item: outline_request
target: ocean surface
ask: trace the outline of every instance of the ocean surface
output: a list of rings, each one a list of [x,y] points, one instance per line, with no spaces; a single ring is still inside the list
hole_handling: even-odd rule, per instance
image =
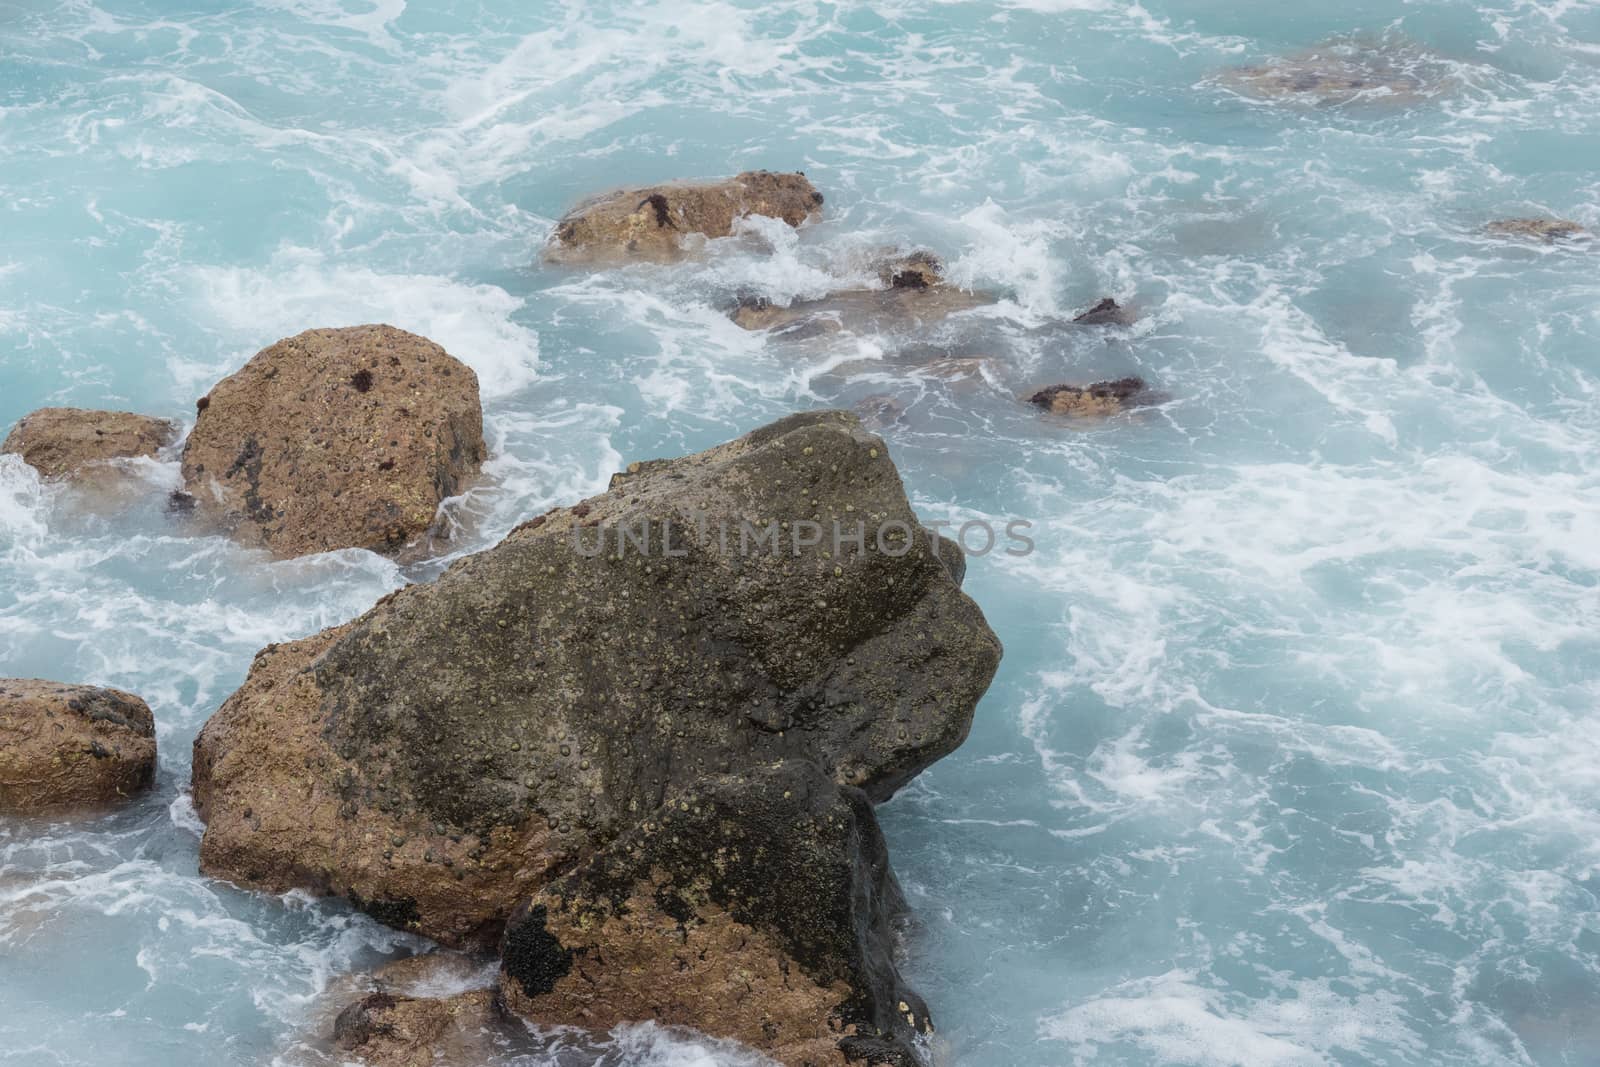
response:
[[[309,327],[385,321],[435,338],[480,374],[493,456],[484,483],[450,506],[461,553],[488,547],[524,517],[599,491],[627,461],[697,451],[801,408],[899,405],[882,432],[925,519],[1034,522],[1035,553],[972,559],[966,585],[1007,647],[967,744],[880,810],[896,866],[917,914],[905,971],[933,1008],[947,1065],[1600,1065],[1600,242],[1547,245],[1486,236],[1489,219],[1546,214],[1600,227],[1600,4],[1592,0],[1015,0],[1008,2],[617,0],[0,0],[0,427],[43,404],[126,408],[192,423],[194,399],[264,345]],[[242,678],[255,650],[354,617],[391,588],[429,575],[356,550],[285,562],[178,530],[160,506],[177,466],[151,462],[145,500],[108,517],[0,458],[0,675],[105,683],[141,693],[156,711],[162,752],[157,790],[126,810],[87,822],[0,822],[0,1063],[19,1066],[328,1065],[326,990],[344,975],[426,947],[331,902],[248,894],[197,875],[198,823],[186,796],[192,736]],[[826,217],[798,232],[758,222],[683,264],[586,272],[541,267],[537,252],[563,210],[597,189],[759,168],[802,169],[827,194]],[[1002,294],[1000,303],[935,324],[887,323],[801,344],[740,330],[724,309],[741,292],[785,302],[864,280],[882,248],[934,249],[961,284]],[[1222,71],[1329,42],[1440,77],[1438,93],[1321,106],[1243,96]],[[737,1049],[644,1025],[601,1038],[532,1033],[502,1063],[725,1067],[759,1062]],[[1167,402],[1097,423],[1047,419],[1016,399],[1034,387],[1141,374]],[[1109,294],[1141,311],[1129,330],[1075,329],[1063,320]]]

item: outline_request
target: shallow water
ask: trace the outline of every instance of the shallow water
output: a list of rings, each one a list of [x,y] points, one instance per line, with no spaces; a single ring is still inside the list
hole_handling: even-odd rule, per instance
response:
[[[895,395],[905,412],[883,432],[925,518],[1032,519],[1037,552],[972,560],[967,581],[1008,651],[968,743],[881,810],[897,868],[921,919],[906,962],[957,1065],[1600,1064],[1600,248],[1491,241],[1479,229],[1493,217],[1548,214],[1600,226],[1600,5],[1590,0],[1354,0],[1314,8],[1255,0],[1017,0],[1009,3],[330,0],[6,2],[0,17],[0,425],[46,403],[120,407],[189,420],[194,398],[264,345],[303,328],[382,320],[434,337],[480,373],[494,458],[486,484],[455,505],[461,552],[488,546],[523,517],[594,492],[626,461],[704,448],[791,410]],[[0,458],[0,673],[110,683],[146,696],[157,714],[163,762],[153,797],[89,824],[0,822],[0,1062],[22,1064],[317,1064],[317,994],[338,975],[420,947],[334,904],[245,894],[196,875],[197,824],[185,797],[192,737],[262,647],[351,617],[406,580],[428,576],[357,551],[282,563],[175,528],[159,507],[174,465],[150,466],[151,502],[99,519],[13,461]],[[600,187],[761,167],[805,170],[828,195],[827,219],[796,234],[760,224],[686,265],[581,273],[538,268],[534,254],[565,206]],[[911,333],[874,329],[789,345],[735,328],[720,309],[739,292],[793,300],[863,278],[880,246],[933,247],[963,283],[1004,293],[1001,304]],[[1437,98],[1328,106],[1242,98],[1217,72],[1309,48],[1336,34],[1449,77]],[[550,1034],[507,1052],[507,1063],[735,1064],[742,1054],[645,1027],[595,1047]],[[1048,423],[1014,399],[1033,387],[1133,373],[1171,396],[1162,407],[1096,425]],[[1145,313],[1129,331],[1071,330],[1061,320],[1109,293]],[[950,381],[916,369],[929,350],[992,356],[987,377]]]

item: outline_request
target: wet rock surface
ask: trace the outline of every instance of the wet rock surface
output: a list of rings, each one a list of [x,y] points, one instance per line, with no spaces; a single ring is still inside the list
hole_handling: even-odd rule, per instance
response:
[[[1084,386],[1065,384],[1054,385],[1038,391],[1028,397],[1028,402],[1051,414],[1081,417],[1105,416],[1118,413],[1138,405],[1158,403],[1160,399],[1148,389],[1143,379],[1138,377],[1128,377],[1120,379],[1097,382]]]
[[[156,765],[156,743],[153,717],[147,705],[136,696],[114,689],[27,679],[0,679],[0,814],[43,814],[109,805],[136,795],[152,783]]]
[[[244,544],[264,548],[281,558],[354,547],[395,555],[434,527],[440,502],[464,490],[486,457],[478,385],[474,371],[425,338],[383,324],[308,331],[267,347],[198,402],[198,419],[183,452],[183,473],[195,516],[223,529]]]
[[[1549,244],[1589,237],[1589,231],[1578,223],[1566,220],[1543,218],[1512,218],[1493,221],[1484,226],[1485,232],[1493,236],[1540,241]]]
[[[846,330],[857,332],[887,332],[940,322],[953,314],[995,304],[995,294],[959,288],[945,281],[942,264],[931,252],[919,251],[883,261],[876,269],[881,288],[842,289],[822,297],[783,305],[761,296],[744,297],[729,313],[733,321],[744,329],[766,331],[786,340],[802,340]]]
[[[39,409],[20,419],[0,445],[0,453],[17,454],[45,478],[102,480],[118,476],[117,461],[139,458],[154,458],[177,438],[178,427],[169,421],[133,413],[58,407]]]
[[[824,197],[802,173],[750,171],[722,181],[670,183],[606,193],[581,203],[559,221],[546,249],[546,257],[557,262],[621,261],[631,259],[668,261],[684,254],[684,236],[715,238],[731,236],[737,219],[749,215],[769,216],[796,227],[821,210]]]
[[[348,1006],[336,1019],[333,1036],[335,1045],[371,1067],[432,1067],[437,1063],[485,1063],[494,1050],[487,1033],[499,1023],[492,990],[478,990],[441,998],[419,997],[387,992],[373,992]]]
[[[200,852],[205,872],[276,891],[299,887],[346,896],[380,920],[454,944],[493,944],[512,910],[694,783],[790,760],[813,762],[824,777],[880,800],[961,742],[999,660],[1000,646],[915,519],[885,445],[844,412],[799,414],[698,455],[634,464],[601,496],[529,521],[492,550],[458,562],[435,581],[398,591],[353,623],[260,653],[244,686],[225,703],[195,741],[194,799],[208,825]],[[888,530],[884,549],[870,531],[860,552],[809,543],[792,550],[797,521]],[[746,521],[753,537],[777,536],[776,551],[741,545]],[[632,531],[633,546],[617,553],[621,531]]]
[[[1131,325],[1138,318],[1132,310],[1121,305],[1114,298],[1104,298],[1088,309],[1075,316],[1072,321],[1077,324],[1090,326],[1111,325]]]
[[[901,981],[894,964],[894,935],[904,904],[866,794],[831,781],[811,762],[790,761],[741,775],[712,777],[667,798],[665,803],[571,873],[545,887],[522,906],[506,933],[501,993],[509,1009],[544,1023],[608,1027],[642,1017],[687,1026],[753,1047],[784,1064],[915,1063],[914,1040],[930,1028],[926,1007]]]

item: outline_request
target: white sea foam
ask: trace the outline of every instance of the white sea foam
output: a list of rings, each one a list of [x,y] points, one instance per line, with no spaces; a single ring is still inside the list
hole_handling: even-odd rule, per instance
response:
[[[433,339],[476,371],[486,400],[509,395],[535,379],[539,364],[537,331],[514,320],[524,303],[497,286],[464,284],[447,277],[417,274],[386,274],[361,266],[339,265],[320,252],[287,246],[275,255],[272,265],[264,268],[210,267],[196,271],[192,280],[197,308],[229,338],[263,346],[312,325],[331,327],[382,321]],[[201,390],[228,367],[185,364],[179,378]]]

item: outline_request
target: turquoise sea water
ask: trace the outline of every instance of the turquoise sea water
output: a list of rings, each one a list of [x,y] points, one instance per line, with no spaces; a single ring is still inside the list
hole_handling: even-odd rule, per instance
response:
[[[893,394],[906,410],[884,433],[925,517],[1033,520],[1037,552],[973,560],[967,583],[1008,650],[968,743],[881,810],[896,866],[920,917],[905,969],[932,1004],[950,1065],[1595,1065],[1600,1050],[1600,248],[1492,241],[1480,229],[1490,218],[1549,214],[1600,227],[1600,4],[1592,0],[1348,0],[1319,6],[1250,0],[1017,0],[1013,3],[355,0],[0,2],[0,425],[44,404],[119,407],[190,420],[194,398],[264,345],[304,328],[382,320],[434,337],[480,373],[494,458],[485,484],[454,505],[462,552],[487,546],[524,517],[594,492],[626,461],[698,450],[791,411]],[[263,646],[350,618],[416,572],[358,551],[276,563],[218,540],[182,537],[159,508],[176,466],[152,464],[150,502],[100,518],[10,459],[0,460],[0,673],[112,684],[145,695],[158,718],[163,760],[155,796],[91,824],[0,822],[0,1064],[325,1064],[321,991],[340,974],[421,947],[333,904],[255,896],[197,876],[188,743]],[[687,264],[574,274],[536,266],[536,251],[564,208],[598,188],[752,168],[803,169],[827,195],[827,218],[797,234],[760,224]],[[719,309],[739,291],[791,300],[860,279],[882,246],[935,248],[963,283],[1006,293],[998,306],[914,332],[887,327],[791,346],[737,329]],[[1448,68],[1451,88],[1436,100],[1323,108],[1241,99],[1216,72],[1349,35]],[[535,1035],[505,1063],[704,1065],[753,1062],[740,1052],[645,1028],[601,1042]],[[1048,423],[1014,398],[1032,386],[1138,373],[1171,397],[1160,409],[1084,427]],[[1060,319],[1111,293],[1145,314],[1126,332],[1069,330]],[[938,353],[991,356],[986,377],[951,380],[918,366]]]

